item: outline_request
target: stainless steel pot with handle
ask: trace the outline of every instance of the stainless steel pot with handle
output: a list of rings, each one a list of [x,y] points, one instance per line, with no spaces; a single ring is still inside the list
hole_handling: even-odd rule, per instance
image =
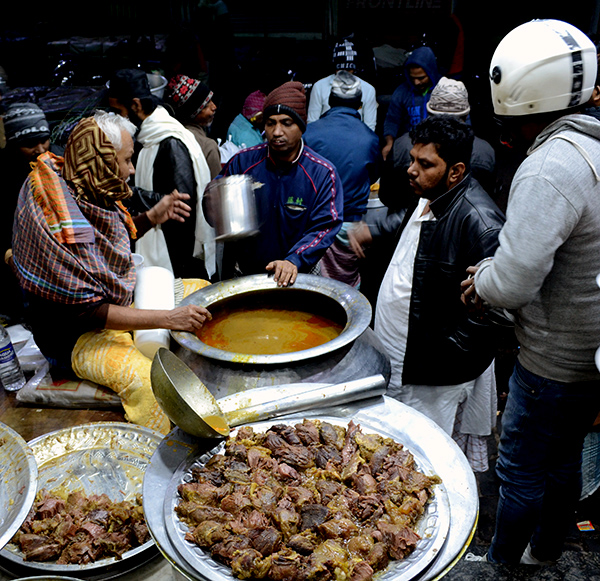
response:
[[[257,234],[259,228],[257,207],[254,190],[263,186],[246,175],[233,175],[214,180],[208,184],[204,192],[202,200],[203,210],[207,221],[215,230],[215,240],[220,241],[241,239]]]

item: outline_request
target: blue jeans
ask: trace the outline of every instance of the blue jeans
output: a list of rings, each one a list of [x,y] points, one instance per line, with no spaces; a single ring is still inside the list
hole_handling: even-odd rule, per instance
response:
[[[501,481],[495,533],[488,554],[488,561],[512,564],[518,564],[527,544],[531,543],[532,554],[541,561],[553,561],[559,558],[581,491],[581,460],[583,441],[600,409],[600,381],[566,384],[546,379],[529,372],[517,362],[509,384],[509,393],[502,421],[502,430],[496,471]]]

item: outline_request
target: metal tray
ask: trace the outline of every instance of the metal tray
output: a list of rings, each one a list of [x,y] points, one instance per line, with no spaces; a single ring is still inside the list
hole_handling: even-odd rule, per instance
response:
[[[22,437],[12,429],[0,422],[0,476],[1,480],[0,491],[0,549],[6,545],[17,531],[26,518],[35,498],[38,470],[35,458],[30,448]]]
[[[132,424],[115,422],[89,424],[61,430],[44,435],[28,442],[38,466],[37,489],[69,491],[81,490],[85,495],[106,493],[113,501],[131,500],[142,491],[144,473],[152,455],[162,440],[162,435],[154,430]],[[63,574],[88,578],[107,578],[139,566],[157,555],[153,540],[149,540],[141,546],[124,553],[122,559],[108,558],[84,565],[60,565],[53,563],[29,562],[24,560],[22,554],[16,545],[8,544],[0,553],[0,567],[9,568],[13,565],[23,572],[58,575]]]
[[[164,519],[167,535],[180,556],[191,569],[195,570],[200,578],[210,581],[229,581],[234,578],[229,567],[214,560],[207,551],[203,550],[193,543],[185,540],[185,535],[189,529],[177,516],[175,508],[179,501],[177,489],[180,484],[190,481],[192,468],[202,466],[214,455],[224,451],[224,441],[198,458],[190,458],[181,464],[174,474],[166,490],[164,505]],[[407,581],[415,577],[435,560],[446,540],[450,522],[450,507],[446,490],[443,483],[434,486],[434,494],[416,525],[416,531],[421,538],[415,550],[404,560],[391,561],[389,566],[377,575],[378,581]],[[298,423],[298,419],[279,419],[250,424],[256,432],[264,432],[276,424],[294,425]],[[435,475],[434,471],[428,460],[417,452],[410,451],[413,455],[418,469],[428,475]],[[392,438],[400,443],[404,443],[395,436],[379,427],[373,428],[361,422],[362,433],[377,433],[383,436]],[[331,417],[314,418],[344,427],[348,426],[348,420]]]

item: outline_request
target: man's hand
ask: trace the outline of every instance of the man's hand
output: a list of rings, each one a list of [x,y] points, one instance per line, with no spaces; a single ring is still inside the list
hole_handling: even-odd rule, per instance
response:
[[[190,216],[191,210],[190,206],[183,201],[187,200],[191,197],[186,193],[180,193],[175,189],[170,194],[165,196],[154,206],[147,212],[148,217],[153,226],[159,224],[161,224],[171,219],[181,222],[184,222],[186,218]]]
[[[293,285],[296,280],[298,272],[297,267],[291,262],[287,260],[277,260],[269,263],[266,267],[266,271],[274,271],[274,281],[281,287],[285,287],[289,285]]]
[[[372,236],[366,223],[361,221],[352,226],[348,231],[349,244],[352,251],[360,258],[365,258],[363,247],[372,243]]]
[[[191,332],[195,332],[200,329],[207,320],[211,320],[212,316],[206,308],[196,305],[188,305],[177,307],[171,310],[166,313],[166,329],[186,331]]]
[[[478,311],[483,312],[484,308],[483,301],[476,292],[474,279],[475,273],[479,270],[480,266],[471,266],[467,268],[468,278],[461,282],[461,292],[462,290],[461,298],[462,302],[467,306],[470,311],[476,312]]]
[[[394,137],[387,135],[389,136],[385,136],[385,144],[381,152],[383,160],[386,161],[387,158],[393,146],[394,141]]]

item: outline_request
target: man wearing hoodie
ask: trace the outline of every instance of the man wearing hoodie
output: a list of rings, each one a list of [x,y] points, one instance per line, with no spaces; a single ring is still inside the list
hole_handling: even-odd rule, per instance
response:
[[[482,304],[514,310],[520,351],[509,385],[509,393],[503,416],[497,471],[501,483],[495,533],[486,559],[491,562],[545,565],[559,559],[581,490],[581,458],[584,439],[600,409],[600,373],[593,360],[600,343],[600,293],[595,279],[600,271],[600,122],[582,113],[593,92],[597,69],[596,50],[590,39],[573,25],[555,20],[536,20],[518,26],[499,43],[489,68],[494,111],[513,138],[513,147],[520,143],[528,148],[527,155],[512,180],[507,210],[507,220],[500,234],[496,254],[467,270],[474,277],[462,282],[464,303]]]
[[[404,65],[405,81],[394,91],[383,126],[384,144],[382,151],[382,156],[385,161],[391,149],[395,139],[420,123],[427,115],[426,107],[433,89],[436,85],[440,77],[438,70],[436,58],[432,50],[428,47],[419,47],[410,54]]]

